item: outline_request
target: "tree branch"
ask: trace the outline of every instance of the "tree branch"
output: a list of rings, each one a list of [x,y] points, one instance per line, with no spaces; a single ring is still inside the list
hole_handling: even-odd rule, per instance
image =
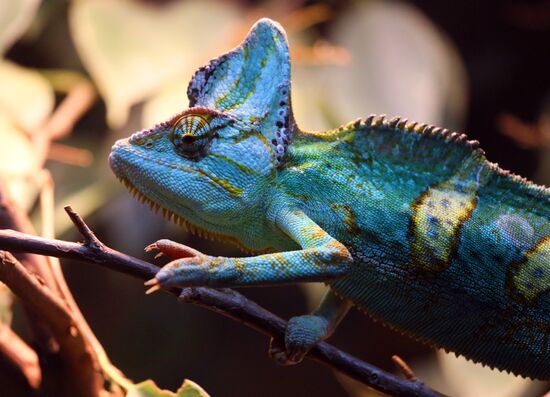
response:
[[[39,366],[38,357],[35,351],[31,348],[6,324],[0,323],[0,355],[15,371],[19,372],[18,378],[24,379],[29,389],[37,389],[41,382],[41,371]]]
[[[101,360],[106,365],[110,364],[106,355],[81,313],[67,286],[58,261],[54,261],[43,256],[22,252],[15,255],[16,259],[56,297],[66,303],[76,328],[78,332],[73,336],[84,344],[88,345],[85,350],[94,352],[89,368],[86,369],[82,366],[77,367],[89,374],[93,372],[96,377],[94,394],[99,394],[102,389],[103,376],[98,367]],[[41,314],[33,310],[27,302],[23,300],[23,305],[30,320],[29,323],[34,335],[39,361],[41,365],[43,381],[40,385],[40,391],[46,394],[59,395],[66,385],[65,372],[69,366],[59,360],[60,352],[67,360],[71,353],[79,354],[78,350],[62,351],[51,327]],[[10,196],[4,184],[0,180],[0,228],[11,228],[25,233],[34,234],[35,230],[27,215]],[[80,358],[76,356],[69,359],[69,361],[76,361]],[[62,365],[63,372],[59,370]],[[87,376],[83,374],[83,379]]]
[[[77,227],[88,243],[83,244],[43,238],[8,230],[0,230],[0,249],[16,252],[31,252],[37,254],[74,259],[84,262],[92,263],[145,280],[152,279],[158,270],[157,266],[114,250],[102,244],[89,244],[91,230],[87,227]],[[228,289],[215,290],[203,287],[194,287],[181,290],[173,288],[170,292],[180,297],[180,301],[193,303],[233,319],[248,326],[265,335],[277,338],[283,338],[286,325],[285,321],[235,291]],[[381,392],[392,395],[424,397],[440,397],[443,395],[426,387],[418,380],[408,380],[399,378],[337,349],[326,342],[319,342],[306,357],[330,367]],[[84,223],[77,214],[70,217],[78,224]]]
[[[93,351],[90,346],[80,334],[67,303],[55,294],[46,286],[42,283],[10,253],[5,251],[0,251],[0,281],[4,282],[16,296],[20,298],[33,312],[39,314],[47,323],[60,347],[60,353],[64,360],[64,367],[66,374],[64,385],[68,395],[74,395],[94,397],[99,395],[98,391],[102,389],[101,378],[98,374],[100,370],[97,365]]]

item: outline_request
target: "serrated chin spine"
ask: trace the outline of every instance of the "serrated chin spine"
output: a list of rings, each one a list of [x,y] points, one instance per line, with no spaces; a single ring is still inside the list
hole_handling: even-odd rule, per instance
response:
[[[153,212],[160,214],[167,220],[176,224],[195,235],[198,235],[199,237],[214,241],[220,241],[229,242],[235,244],[244,252],[248,254],[253,254],[266,253],[263,251],[255,251],[245,246],[235,238],[206,230],[192,223],[168,209],[160,205],[149,198],[141,192],[130,182],[125,177],[117,177],[129,191],[134,198],[140,202],[149,206]]]

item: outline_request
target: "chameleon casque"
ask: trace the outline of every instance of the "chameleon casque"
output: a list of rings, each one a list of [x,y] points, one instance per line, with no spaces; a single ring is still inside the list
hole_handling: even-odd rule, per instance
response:
[[[532,378],[550,379],[550,190],[513,175],[486,160],[483,151],[461,134],[401,119],[371,115],[326,132],[301,131],[293,120],[290,91],[290,63],[286,35],[277,23],[264,18],[255,24],[241,45],[197,70],[188,87],[189,108],[168,120],[115,143],[109,159],[113,172],[143,201],[197,234],[235,243],[253,256],[242,258],[213,257],[165,239],[148,246],[174,259],[146,284],[153,287],[192,286],[229,287],[322,281],[330,287],[322,303],[312,314],[290,318],[284,341],[272,341],[270,354],[284,364],[298,363],[317,341],[328,337],[352,305],[386,324],[429,345],[445,349],[490,366]]]

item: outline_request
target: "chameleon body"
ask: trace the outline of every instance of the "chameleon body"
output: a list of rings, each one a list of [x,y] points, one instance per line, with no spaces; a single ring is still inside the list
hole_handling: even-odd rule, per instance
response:
[[[213,257],[163,239],[150,246],[173,258],[148,284],[157,287],[190,286],[232,287],[324,280],[331,289],[316,312],[290,319],[284,342],[272,340],[271,355],[282,363],[297,363],[317,341],[328,337],[352,304],[386,324],[421,341],[493,367],[534,378],[550,379],[550,191],[509,173],[488,162],[475,141],[468,141],[464,135],[396,118],[373,116],[324,132],[302,132],[293,121],[290,99],[290,67],[286,35],[277,23],[264,18],[256,23],[240,46],[198,70],[188,86],[190,108],[164,122],[115,143],[109,160],[114,173],[140,198],[169,217],[201,235],[234,242],[253,255],[245,258]]]

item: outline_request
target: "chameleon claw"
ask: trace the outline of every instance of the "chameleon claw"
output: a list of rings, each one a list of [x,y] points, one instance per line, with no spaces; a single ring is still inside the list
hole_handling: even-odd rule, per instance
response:
[[[150,286],[150,288],[146,290],[145,294],[149,295],[161,289],[162,288],[159,282],[156,278],[154,278],[149,280],[144,283],[145,286]]]
[[[196,257],[205,256],[201,252],[185,245],[173,242],[165,239],[161,239],[145,247],[144,250],[145,252],[158,251],[154,259],[164,255],[172,259],[177,259],[191,257]]]
[[[144,251],[148,253],[152,251],[159,250],[159,247],[156,242],[151,244],[150,244],[144,248]],[[163,256],[164,256],[164,252],[160,251],[155,254],[154,259],[157,259]]]
[[[156,243],[152,243],[152,244],[147,245],[144,249],[145,252],[149,252],[155,250],[159,249],[158,248]]]

